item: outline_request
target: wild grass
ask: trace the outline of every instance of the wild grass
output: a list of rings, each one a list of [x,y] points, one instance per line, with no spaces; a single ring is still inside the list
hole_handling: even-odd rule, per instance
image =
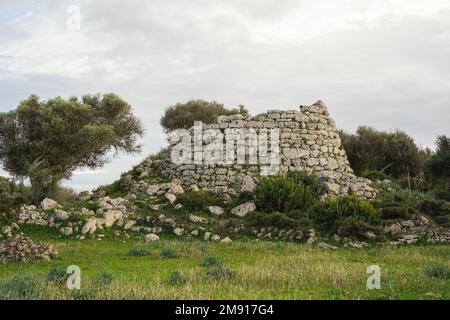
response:
[[[130,240],[126,242],[89,240],[80,241],[55,239],[49,238],[43,240],[54,243],[60,252],[59,258],[50,262],[0,265],[0,299],[296,299],[450,299],[450,282],[448,278],[450,246],[407,246],[396,247],[382,246],[361,250],[339,249],[335,251],[322,251],[314,247],[299,244],[270,242],[236,241],[230,244],[212,243],[197,241],[164,240],[150,244]],[[48,281],[49,271],[54,270],[50,279],[63,279],[62,271],[70,265],[78,265],[81,269],[81,290],[68,290],[64,281]],[[371,265],[379,265],[381,269],[381,290],[368,290],[366,286],[368,275],[365,270]],[[148,255],[136,257],[128,254],[131,248],[145,247],[150,249]],[[179,254],[167,260],[162,253],[168,248]]]

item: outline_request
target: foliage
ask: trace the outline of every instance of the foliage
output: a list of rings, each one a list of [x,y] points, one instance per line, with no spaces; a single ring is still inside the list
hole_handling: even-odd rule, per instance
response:
[[[48,272],[47,277],[47,281],[52,282],[61,283],[66,281],[69,275],[67,274],[65,269],[61,268],[53,268]]]
[[[102,286],[110,286],[113,281],[114,277],[112,273],[108,272],[103,272],[98,276],[96,280],[99,285]]]
[[[33,95],[26,100],[21,102],[17,109],[6,113],[0,113],[0,140],[4,143],[0,144],[0,159],[3,163],[3,168],[14,176],[24,178],[29,178],[32,184],[34,198],[38,201],[55,188],[60,180],[70,178],[75,169],[81,167],[96,168],[102,166],[107,160],[106,155],[111,151],[137,152],[141,149],[137,142],[137,138],[143,134],[142,125],[138,119],[133,116],[130,105],[119,97],[113,94],[106,94],[102,96],[85,95],[81,100],[75,97],[65,100],[59,97],[42,102],[37,96]]]
[[[223,206],[223,199],[219,196],[210,192],[205,191],[201,190],[202,191],[190,191],[177,195],[176,204],[181,203],[185,209],[196,211],[207,211],[209,206]]]
[[[293,173],[286,176],[274,176],[264,178],[258,185],[255,192],[256,205],[260,211],[269,212],[287,212],[295,210],[307,210],[317,202],[325,191],[325,189],[317,179],[304,173]]]
[[[362,172],[361,176],[371,180],[378,180],[382,181],[388,179],[388,180],[392,178],[391,177],[385,173],[379,170],[371,169],[367,169]]]
[[[425,269],[425,274],[429,277],[433,278],[450,279],[450,268],[446,266],[440,265],[438,266],[432,266]]]
[[[335,232],[345,223],[348,224],[358,222],[363,226],[369,225],[374,226],[380,222],[380,215],[374,207],[369,201],[363,200],[356,197],[341,196],[339,197],[334,197],[328,198],[323,202],[319,203],[311,209],[309,213],[311,218],[315,223],[318,226],[328,231]],[[347,218],[352,218],[352,220],[348,220]]]
[[[341,131],[341,140],[351,166],[357,175],[361,175],[367,170],[378,170],[396,178],[411,175],[415,175],[424,169],[427,156],[427,152],[419,149],[412,138],[402,131],[388,132],[378,131],[372,128],[363,126],[358,128],[356,134],[348,134]]]
[[[17,300],[22,300],[39,299],[41,290],[38,281],[31,277],[21,275],[23,276],[15,276],[14,278],[0,282],[0,296],[2,299]]]
[[[168,284],[176,286],[183,285],[187,282],[187,278],[180,272],[174,272],[170,274],[168,278]]]
[[[132,248],[128,251],[128,255],[131,256],[139,257],[146,256],[150,255],[150,250],[147,248],[141,247],[137,247],[139,248]]]
[[[436,223],[446,226],[450,226],[450,202],[445,201],[441,200],[430,199],[426,199],[419,202],[417,209],[423,213],[431,216]]]
[[[9,179],[4,177],[0,177],[0,212],[4,212],[9,213],[13,209],[17,208],[21,204],[27,201],[30,197],[29,192],[29,188],[28,188],[22,184],[17,184]]]
[[[166,132],[170,132],[179,129],[188,129],[192,127],[195,121],[201,121],[205,124],[209,124],[217,122],[218,117],[222,115],[232,115],[237,114],[248,115],[248,111],[244,106],[234,109],[228,109],[218,102],[209,102],[202,100],[191,100],[186,103],[179,103],[174,106],[169,107],[165,112],[160,121],[160,123]]]
[[[204,257],[202,262],[201,265],[201,266],[206,267],[218,266],[223,264],[222,260],[219,257],[215,256],[209,255]]]
[[[428,168],[435,180],[440,181],[445,183],[447,187],[450,187],[450,138],[445,136],[441,136],[437,138],[436,145],[436,151],[432,155],[429,162],[427,164]]]
[[[217,280],[231,280],[235,278],[237,273],[233,271],[226,266],[222,264],[220,265],[214,266],[212,269],[207,272],[207,275],[211,278]]]
[[[270,227],[287,228],[306,227],[311,226],[311,219],[310,221],[305,213],[302,220],[299,216],[300,211],[293,211],[289,213],[271,212],[260,212],[256,211],[251,213],[245,217],[245,224],[249,227]]]
[[[166,259],[178,258],[176,257],[178,256],[176,252],[173,248],[163,248],[161,251],[161,256]]]

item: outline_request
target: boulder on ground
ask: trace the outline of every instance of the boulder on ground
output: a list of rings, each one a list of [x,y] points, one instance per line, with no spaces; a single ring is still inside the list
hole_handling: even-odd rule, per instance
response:
[[[40,206],[43,210],[54,209],[62,207],[55,201],[49,198],[45,198],[45,199],[41,201]]]
[[[248,202],[232,209],[232,214],[233,214],[240,217],[245,217],[247,214],[252,212],[256,210],[256,206],[254,202]]]

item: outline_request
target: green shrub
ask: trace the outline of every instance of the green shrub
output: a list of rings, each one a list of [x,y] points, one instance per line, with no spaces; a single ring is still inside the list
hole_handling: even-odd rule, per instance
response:
[[[365,233],[368,231],[376,231],[375,227],[369,224],[361,218],[353,216],[350,216],[336,221],[334,226],[336,231],[338,235],[345,237],[365,237]]]
[[[108,272],[103,272],[98,276],[96,280],[97,280],[97,284],[101,286],[108,286],[112,283],[113,279],[114,278],[112,273]]]
[[[450,279],[450,268],[446,266],[433,266],[426,268],[425,273],[428,277],[446,279]]]
[[[230,280],[235,278],[236,277],[236,273],[228,268],[228,267],[224,265],[220,265],[214,267],[206,273],[211,278],[215,280]]]
[[[215,256],[209,255],[204,257],[202,262],[201,265],[201,266],[206,267],[219,266],[223,264],[222,260]]]
[[[426,199],[421,201],[418,205],[418,210],[425,214],[431,216],[435,222],[441,225],[446,226],[450,226],[450,202],[439,200],[430,199]]]
[[[275,176],[262,179],[255,192],[256,196],[256,204],[259,210],[265,212],[287,212],[295,210],[307,210],[319,200],[325,189],[321,185],[317,178],[301,173],[293,173],[286,176]]]
[[[168,280],[167,282],[171,285],[177,286],[182,285],[183,285],[187,282],[187,278],[180,272],[174,272],[169,275]]]
[[[245,218],[245,224],[250,227],[269,227],[271,226],[281,228],[294,228],[302,225],[301,221],[291,217],[287,213],[273,212],[254,212],[249,214]]]
[[[293,181],[297,184],[302,184],[309,187],[313,192],[315,195],[320,196],[326,193],[326,188],[324,183],[317,178],[317,176],[310,174],[306,172],[288,172],[287,174],[287,178],[292,180]]]
[[[389,207],[381,208],[381,211],[380,209],[382,219],[388,220],[391,219],[410,219],[412,215],[413,214],[418,213],[413,208],[397,206],[393,206],[395,207]]]
[[[428,215],[433,217],[449,215],[450,213],[450,202],[443,201],[441,200],[427,199],[420,202],[418,208],[420,211]]]
[[[138,248],[133,248],[128,251],[128,255],[131,256],[139,257],[146,256],[150,255],[150,250],[147,248],[142,247]]]
[[[450,191],[443,191],[439,192],[436,192],[436,198],[439,200],[443,200],[449,202],[450,202]]]
[[[39,283],[34,279],[28,276],[16,276],[14,278],[0,282],[0,295],[1,299],[10,300],[32,300],[39,299],[41,294],[41,289]]]
[[[50,270],[47,275],[47,281],[52,282],[61,283],[66,281],[69,275],[67,274],[65,269],[61,268],[54,268]]]
[[[12,210],[16,208],[21,204],[31,199],[30,188],[25,186],[22,184],[17,184],[8,178],[0,177],[0,212],[4,212],[8,213]]]
[[[380,215],[374,207],[369,201],[363,200],[355,197],[343,196],[335,197],[328,198],[323,202],[319,203],[310,210],[309,214],[316,225],[328,231],[336,232],[343,223],[345,219],[350,217],[355,218],[353,222],[358,221],[373,226],[380,222]]]
[[[223,206],[223,200],[217,195],[204,191],[191,191],[181,194],[177,195],[176,203],[182,204],[185,209],[196,211],[207,211],[209,206]]]
[[[368,179],[373,180],[378,180],[382,181],[387,179],[390,180],[391,178],[390,176],[381,171],[377,170],[369,169],[367,169],[362,172],[362,176]]]
[[[176,257],[178,256],[175,250],[171,248],[163,248],[161,251],[161,256],[166,259],[178,258]]]

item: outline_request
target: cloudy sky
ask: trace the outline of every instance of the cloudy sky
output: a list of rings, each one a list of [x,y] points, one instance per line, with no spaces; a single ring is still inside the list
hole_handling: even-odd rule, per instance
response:
[[[78,190],[87,189],[116,180],[118,176],[148,154],[159,150],[166,142],[159,124],[159,118],[167,106],[194,98],[220,101],[231,108],[243,103],[255,114],[270,108],[290,109],[322,99],[326,102],[339,127],[352,132],[362,123],[383,130],[401,129],[413,136],[421,146],[432,146],[437,135],[450,133],[450,1],[446,0],[287,0],[154,0],[150,1],[88,0],[55,1],[35,0],[0,0],[0,111],[11,110],[33,92],[45,99],[56,96],[68,97],[88,93],[115,92],[128,101],[145,124],[147,132],[142,141],[145,151],[138,157],[125,156],[114,158],[106,167],[94,172],[78,172],[67,184]],[[79,28],[74,17],[73,4],[80,9],[81,17]]]

